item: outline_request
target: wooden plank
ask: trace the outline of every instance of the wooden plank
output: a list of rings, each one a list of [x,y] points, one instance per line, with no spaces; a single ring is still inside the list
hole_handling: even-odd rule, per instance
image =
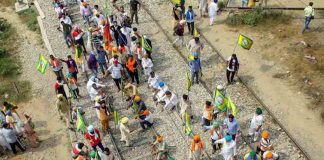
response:
[[[34,4],[38,12],[40,17],[42,18],[40,19],[44,19],[45,17],[45,15],[41,9],[39,4],[37,0],[34,0]]]

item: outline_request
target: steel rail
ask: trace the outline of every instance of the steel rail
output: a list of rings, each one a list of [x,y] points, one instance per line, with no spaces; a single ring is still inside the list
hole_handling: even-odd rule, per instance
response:
[[[113,136],[114,135],[110,132],[107,133],[109,134],[107,134],[113,145],[116,150],[117,154],[117,156],[119,159],[120,160],[124,160],[124,158],[120,153],[120,151],[116,144],[115,139]]]
[[[275,116],[274,114],[265,103],[264,103],[253,89],[247,85],[247,83],[242,80],[243,79],[238,76],[236,76],[241,82],[252,94],[261,105],[269,114],[273,119],[279,126],[281,128],[282,128],[287,135],[291,140],[295,146],[299,149],[306,159],[311,160],[311,159],[308,153],[306,151],[305,152],[301,146],[296,140],[284,126]],[[149,15],[150,15],[152,19],[157,25],[162,33],[167,37],[168,41],[172,42],[172,40],[171,38],[162,27],[154,17],[143,4],[142,7]],[[218,50],[204,35],[205,34],[200,33],[200,35],[207,43],[207,44],[217,53],[218,57],[219,55],[225,64],[226,60],[222,54]],[[213,95],[213,91],[209,88],[204,80],[200,79],[200,81],[202,85],[208,92],[212,97]],[[182,53],[178,48],[174,47],[173,47],[186,63],[188,60],[186,56],[182,54]],[[252,150],[251,146],[243,136],[242,137],[242,138],[246,143]],[[199,30],[198,26],[197,29]],[[324,11],[324,8],[322,8],[323,9]]]

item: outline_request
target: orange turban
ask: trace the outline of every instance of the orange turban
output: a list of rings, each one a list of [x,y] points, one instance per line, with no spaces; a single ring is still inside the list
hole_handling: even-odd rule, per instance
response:
[[[262,134],[262,138],[269,138],[270,134],[268,131],[263,131]]]

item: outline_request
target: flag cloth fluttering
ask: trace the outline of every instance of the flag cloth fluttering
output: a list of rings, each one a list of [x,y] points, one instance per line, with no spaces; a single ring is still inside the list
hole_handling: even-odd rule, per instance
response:
[[[77,131],[80,132],[78,131],[83,131],[85,127],[85,123],[83,118],[78,108],[77,110]]]
[[[194,27],[194,35],[193,33],[194,37],[199,37],[200,35],[200,34],[197,29],[198,28]]]
[[[227,103],[228,105],[227,101],[228,101],[226,97],[220,93],[220,91],[216,89],[214,97],[214,104],[217,105],[218,109],[222,112],[225,112],[227,108]],[[218,100],[220,98],[222,99],[222,103],[220,104]]]
[[[45,74],[46,70],[49,65],[49,61],[42,55],[40,55],[38,61],[37,65],[37,69],[40,73]]]
[[[150,52],[152,52],[152,48],[148,42],[147,41],[145,37],[143,35],[141,38],[141,44],[144,49]]]
[[[231,97],[228,97],[227,106],[228,106],[228,110],[232,110],[232,113],[235,117],[237,115],[238,111],[237,107],[236,107],[230,98]]]
[[[253,44],[253,40],[241,34],[240,34],[238,38],[238,43],[237,41],[238,45],[239,45],[243,48],[249,50],[251,48]]]
[[[191,82],[189,77],[189,73],[187,71],[186,76],[186,81],[187,91],[189,92],[191,88]]]

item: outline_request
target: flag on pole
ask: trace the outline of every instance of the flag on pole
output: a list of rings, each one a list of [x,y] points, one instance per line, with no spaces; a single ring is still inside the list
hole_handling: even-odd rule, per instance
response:
[[[144,49],[150,52],[152,52],[152,47],[148,42],[146,38],[145,39],[144,34],[141,38],[141,44]]]
[[[227,105],[229,110],[232,110],[232,113],[235,117],[237,115],[238,111],[237,107],[236,107],[230,98],[229,96],[228,98]]]
[[[221,112],[225,112],[227,108],[227,103],[228,105],[227,101],[228,101],[226,97],[223,95],[216,89],[214,97],[214,103],[218,108]]]
[[[193,33],[194,37],[199,37],[200,35],[196,27],[194,27],[194,35]]]
[[[83,118],[78,108],[77,110],[77,130],[78,132],[82,130],[83,131],[85,127],[85,123]]]
[[[238,45],[239,45],[243,48],[249,50],[251,47],[253,43],[253,40],[241,34],[240,34],[238,38]]]
[[[115,129],[118,124],[119,124],[120,120],[120,114],[116,111],[114,111],[114,119]]]
[[[40,55],[38,61],[37,65],[37,69],[40,73],[45,74],[45,72],[46,70],[49,65],[49,61],[42,55]]]
[[[191,88],[191,81],[190,80],[188,70],[186,74],[186,79],[187,91],[189,92]]]

